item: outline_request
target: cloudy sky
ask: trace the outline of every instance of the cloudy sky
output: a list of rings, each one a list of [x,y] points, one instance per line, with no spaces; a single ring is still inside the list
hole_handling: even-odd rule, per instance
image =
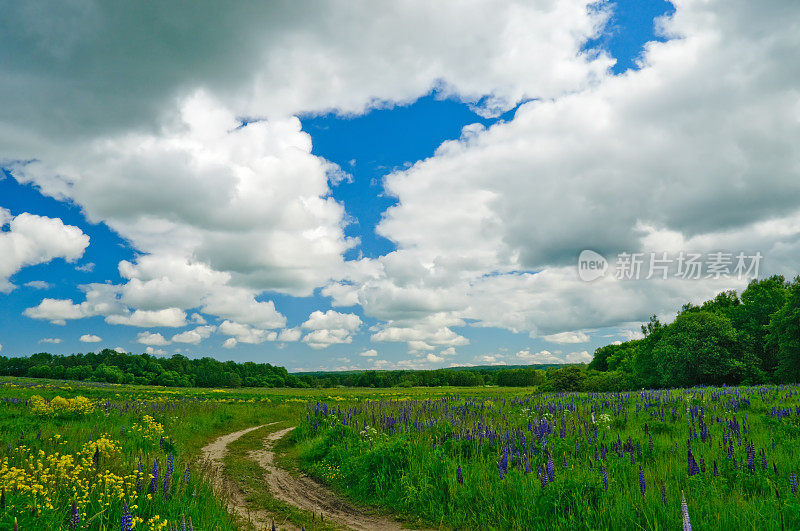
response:
[[[746,275],[713,273],[709,257],[722,252],[734,271],[738,254],[761,257],[758,275],[800,272],[800,3],[704,0],[594,2],[581,0],[279,2],[195,5],[189,10],[166,3],[74,2],[3,3],[0,8],[0,338],[3,355],[86,352],[104,348],[277,363],[292,370],[587,361],[595,347],[635,336],[639,323],[655,312],[668,321],[682,304],[746,285]],[[668,253],[669,274],[652,275],[646,259],[640,277],[621,278],[619,253]],[[579,276],[578,255],[588,248],[608,259],[606,274],[588,283]],[[703,274],[687,279],[673,259],[688,251],[701,255]]]

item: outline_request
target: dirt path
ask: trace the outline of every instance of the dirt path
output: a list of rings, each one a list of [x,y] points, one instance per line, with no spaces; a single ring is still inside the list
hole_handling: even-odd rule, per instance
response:
[[[385,530],[390,531],[403,529],[397,521],[371,514],[348,503],[308,476],[295,477],[285,470],[275,465],[274,445],[295,428],[291,427],[268,434],[264,441],[264,449],[250,452],[249,456],[265,469],[267,483],[274,497],[301,509],[322,515],[326,520],[332,520],[345,527],[357,530]]]
[[[267,425],[257,426],[224,435],[202,448],[203,462],[211,479],[213,488],[219,498],[225,500],[231,512],[249,522],[257,529],[271,529],[273,521],[283,529],[295,530],[299,529],[288,522],[281,522],[272,514],[264,510],[249,511],[243,494],[235,484],[225,477],[223,460],[227,452],[228,445],[242,436]]]

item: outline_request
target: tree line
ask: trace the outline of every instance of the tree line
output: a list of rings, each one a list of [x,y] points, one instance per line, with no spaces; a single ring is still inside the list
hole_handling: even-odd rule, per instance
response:
[[[34,354],[29,357],[0,357],[0,375],[102,382],[179,387],[301,387],[305,385],[284,368],[266,363],[220,361],[207,357],[191,359],[179,354],[166,358],[155,357],[147,354],[125,354],[107,348],[98,353],[83,353],[68,355],[55,355],[45,352]]]

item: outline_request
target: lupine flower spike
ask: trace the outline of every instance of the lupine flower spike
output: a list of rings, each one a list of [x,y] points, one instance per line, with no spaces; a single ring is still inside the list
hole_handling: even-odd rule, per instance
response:
[[[682,499],[681,504],[682,520],[683,528],[682,526],[683,531],[692,531],[692,529],[688,509],[688,507],[683,491],[681,491],[681,495]]]
[[[123,501],[123,512],[121,518],[121,528],[120,526],[121,531],[133,531],[133,524],[132,517],[130,512],[126,501]]]
[[[78,511],[76,500],[73,499],[71,506],[71,513],[69,522],[68,526],[71,531],[79,529],[80,523],[80,515]]]

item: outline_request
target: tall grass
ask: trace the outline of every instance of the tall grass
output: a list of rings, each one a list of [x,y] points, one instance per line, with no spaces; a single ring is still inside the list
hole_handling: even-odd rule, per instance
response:
[[[483,398],[457,396],[428,400],[380,400],[356,403],[313,403],[295,435],[304,468],[361,502],[376,503],[432,525],[460,528],[534,529],[674,529],[681,526],[681,492],[685,493],[691,523],[700,529],[800,529],[800,504],[789,474],[800,473],[800,399],[797,386],[779,387],[700,389],[614,394],[555,394]],[[604,485],[603,469],[607,477],[607,491]]]

